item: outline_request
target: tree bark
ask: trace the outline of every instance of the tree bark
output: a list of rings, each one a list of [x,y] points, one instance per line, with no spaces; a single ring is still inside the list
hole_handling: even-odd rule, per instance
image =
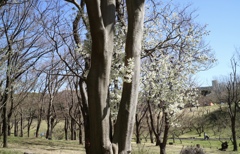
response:
[[[238,151],[237,141],[236,134],[236,119],[233,115],[233,117],[231,117],[231,124],[232,138],[233,147],[233,151]]]
[[[2,106],[2,120],[3,118],[2,123],[2,127],[3,141],[3,146],[4,148],[8,147],[7,139],[8,135],[8,131],[7,116],[7,107],[5,102],[3,101],[4,104]]]
[[[93,0],[91,1],[86,1],[87,10],[89,17],[90,28],[92,40],[91,68],[90,69],[87,80],[88,99],[89,107],[90,136],[90,153],[97,153],[99,154],[112,153],[112,147],[109,136],[110,132],[109,124],[110,108],[109,104],[107,102],[107,98],[109,82],[112,56],[113,48],[113,37],[114,31],[113,27],[115,20],[115,0]]]
[[[65,140],[68,140],[68,128],[69,122],[67,117],[65,117],[64,129],[65,135]]]
[[[126,47],[125,51],[126,53],[125,62],[125,66],[129,66],[128,61],[131,57],[134,62],[132,81],[130,83],[124,82],[123,85],[123,90],[121,99],[120,106],[117,118],[116,126],[115,128],[113,142],[118,144],[118,152],[124,154],[131,153],[131,142],[134,125],[135,122],[134,117],[136,113],[136,109],[138,96],[139,87],[140,71],[140,60],[141,50],[142,44],[141,46],[143,31],[144,9],[144,0],[128,0],[126,1],[128,16],[128,29],[126,43]]]
[[[166,154],[166,147],[168,138],[168,134],[170,126],[169,121],[168,112],[167,114],[164,110],[163,117],[164,115],[164,132],[162,141],[159,146],[160,146],[160,154]]]
[[[136,143],[139,144],[141,143],[140,136],[140,127],[139,129],[140,125],[140,122],[138,120],[138,114],[136,114],[135,117],[135,124],[136,122],[135,127],[136,133],[135,131],[136,135]]]
[[[42,104],[39,110],[39,114],[37,120],[37,124],[36,131],[35,136],[36,134],[36,139],[39,135],[39,131],[41,124],[42,119],[43,109]]]
[[[82,129],[82,125],[79,125],[79,135],[78,133],[79,140],[79,144],[82,145],[83,143],[83,139],[82,135],[83,137]]]
[[[76,140],[76,123],[74,119],[72,118],[71,117],[70,125],[71,139],[72,140]]]
[[[111,143],[110,113],[110,107],[107,100],[112,56],[113,48],[114,45],[113,38],[114,33],[113,28],[115,20],[115,0],[93,0],[91,1],[86,1],[89,18],[92,41],[91,67],[88,76],[87,83],[89,110],[90,132],[90,153],[116,153],[125,154],[131,152],[131,141],[134,124],[134,118],[136,110],[139,86],[140,68],[140,61],[141,45],[143,30],[144,4],[144,0],[127,0],[128,22],[128,29],[126,45],[126,53],[125,66],[129,66],[128,61],[131,57],[134,62],[133,75],[131,83],[124,82],[121,102],[113,138],[113,144]]]
[[[23,137],[23,115],[22,110],[21,108],[20,119],[20,137]]]
[[[9,94],[10,82],[10,75],[8,74],[9,72],[7,71],[7,75],[6,86],[5,91],[3,95],[3,97],[1,101],[2,101],[2,116],[1,114],[2,118],[2,126],[3,142],[3,146],[4,148],[8,147],[8,137],[7,139],[8,135],[8,123],[7,108],[7,103],[9,99],[8,100],[9,95],[8,92]]]
[[[80,87],[81,101],[80,107],[82,115],[83,115],[84,133],[85,143],[85,148],[86,154],[89,154],[90,152],[90,130],[89,117],[89,113],[88,102],[86,89],[84,85],[85,81],[83,78],[80,78],[79,85]],[[78,97],[79,102],[80,102],[80,98]],[[76,86],[76,92],[78,88]]]
[[[147,123],[149,132],[150,142],[153,143],[154,143],[153,135],[153,131],[150,124],[149,120],[149,116],[147,116]]]
[[[18,125],[19,121],[17,119],[17,115],[15,115],[14,118],[14,136],[17,137],[18,135]]]

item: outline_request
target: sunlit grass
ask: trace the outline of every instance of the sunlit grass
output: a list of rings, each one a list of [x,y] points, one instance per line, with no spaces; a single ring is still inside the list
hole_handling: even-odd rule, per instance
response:
[[[34,120],[30,132],[30,138],[27,137],[27,131],[25,127],[24,132],[24,137],[13,137],[13,135],[9,137],[9,148],[0,148],[0,154],[22,154],[27,151],[27,152],[31,152],[35,154],[85,154],[85,150],[83,145],[79,145],[77,140],[73,141],[69,140],[67,141],[63,140],[59,140],[59,133],[61,136],[65,132],[62,132],[64,124],[61,120],[54,129],[53,134],[53,140],[48,140],[44,137],[35,138],[36,124],[38,124]],[[188,146],[196,146],[198,143],[206,152],[206,154],[236,154],[240,152],[232,152],[233,147],[230,141],[229,136],[231,136],[231,132],[230,129],[225,129],[221,132],[219,132],[222,138],[221,141],[228,141],[229,148],[224,152],[217,149],[221,149],[221,143],[218,139],[219,135],[214,136],[210,128],[206,128],[205,130],[210,137],[210,140],[203,140],[203,136],[199,137],[195,131],[187,132],[179,137],[184,138],[181,143],[178,138],[175,138],[175,143],[172,145],[167,145],[166,152],[167,150],[167,154],[179,154],[182,149]],[[148,142],[144,143],[144,139],[142,144],[136,144],[133,137],[132,148],[132,154],[156,154],[160,153],[159,147],[152,144]],[[218,110],[218,106],[213,107],[199,107],[198,110],[194,108],[191,112],[187,109],[189,116],[193,116],[192,115],[194,111],[196,116],[198,111],[199,110],[209,110],[210,112]],[[47,126],[46,121],[42,121],[41,126],[39,133],[46,132]],[[169,138],[168,142],[173,142],[173,139]],[[237,142],[240,143],[240,140]],[[0,140],[0,144],[2,143]]]
[[[19,154],[27,151],[36,154],[78,154],[83,154],[85,153],[84,146],[78,144],[78,141],[73,141],[67,140],[69,141],[61,140],[48,140],[44,138],[36,138],[30,137],[32,138],[22,137],[11,137],[13,136],[9,137],[9,148],[0,148],[0,154]],[[175,140],[175,143],[172,145],[167,145],[166,152],[167,150],[167,154],[176,154],[180,153],[181,149],[188,146],[196,146],[196,144],[200,144],[201,148],[203,148],[206,153],[209,154],[218,154],[225,153],[232,154],[236,154],[239,152],[232,152],[233,147],[232,146],[230,142],[229,144],[229,148],[225,152],[218,150],[221,146],[221,142],[217,140],[212,140],[192,139],[184,139],[181,144],[179,140]],[[155,144],[147,143],[137,144],[133,142],[132,145],[132,153],[135,154],[158,154],[160,150],[158,146],[155,146]],[[169,143],[173,141],[169,139]],[[239,139],[238,144],[240,141]]]

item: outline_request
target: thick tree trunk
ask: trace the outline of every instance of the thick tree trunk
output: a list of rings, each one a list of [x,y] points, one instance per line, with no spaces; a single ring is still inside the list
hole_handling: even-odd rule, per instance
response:
[[[126,0],[128,16],[128,29],[126,43],[126,47],[125,51],[126,53],[125,62],[125,66],[129,65],[128,61],[130,58],[133,59],[134,64],[132,80],[130,83],[124,82],[123,85],[123,89],[121,101],[119,110],[117,118],[116,126],[115,128],[113,142],[118,144],[118,152],[124,154],[131,153],[131,142],[132,136],[135,120],[136,109],[139,89],[140,69],[140,60],[141,50],[142,44],[141,46],[143,31],[144,9],[144,0]]]
[[[111,153],[120,153],[125,154],[131,152],[131,141],[134,124],[134,118],[136,111],[137,100],[138,96],[140,71],[140,61],[141,45],[143,30],[144,4],[144,0],[127,0],[128,19],[128,31],[126,45],[126,53],[125,66],[129,65],[128,61],[131,57],[134,62],[134,67],[133,71],[134,73],[131,84],[124,82],[121,102],[116,125],[116,130],[114,131],[113,144],[111,143],[110,113],[110,108],[107,99],[111,65],[112,53],[114,44],[113,39],[113,27],[115,20],[115,0],[93,0],[91,1],[86,1],[89,18],[92,41],[91,68],[89,73],[87,82],[89,110],[90,132],[90,153],[96,153],[100,154]]]
[[[165,147],[162,143],[158,146],[160,147],[160,154],[166,154],[166,145]]]
[[[113,37],[114,31],[113,27],[115,20],[115,0],[101,0],[103,1],[95,0],[90,1],[86,1],[87,9],[89,17],[91,35],[92,39],[91,67],[88,75],[87,84],[88,95],[89,111],[90,133],[90,153],[97,153],[99,154],[112,153],[112,146],[109,135],[110,134],[109,119],[110,111],[110,107],[107,101],[108,88],[109,84],[111,64],[113,48]]]

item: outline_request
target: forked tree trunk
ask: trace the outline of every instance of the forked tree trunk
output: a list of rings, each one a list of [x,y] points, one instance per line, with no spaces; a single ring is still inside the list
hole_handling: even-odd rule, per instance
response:
[[[121,98],[120,106],[113,139],[113,144],[111,143],[110,124],[110,107],[107,100],[109,82],[113,47],[114,46],[113,37],[114,32],[113,28],[115,20],[115,0],[94,0],[90,1],[86,1],[89,18],[92,41],[91,68],[89,73],[87,82],[88,87],[90,134],[90,153],[106,154],[117,153],[125,154],[131,152],[131,141],[133,130],[138,94],[140,71],[140,61],[141,45],[143,30],[144,4],[144,0],[127,0],[128,22],[128,31],[126,45],[126,54],[125,65],[128,66],[128,59],[133,58],[134,64],[132,82],[128,83],[124,82],[123,87],[122,100]]]

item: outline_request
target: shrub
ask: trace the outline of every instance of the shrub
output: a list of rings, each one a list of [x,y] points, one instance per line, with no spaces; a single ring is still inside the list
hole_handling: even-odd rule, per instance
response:
[[[204,150],[202,148],[193,146],[188,147],[184,148],[183,148],[180,153],[181,154],[205,154]]]
[[[62,127],[58,127],[54,129],[54,131],[53,135],[56,140],[60,140],[64,139],[65,133],[64,135],[64,131]]]

